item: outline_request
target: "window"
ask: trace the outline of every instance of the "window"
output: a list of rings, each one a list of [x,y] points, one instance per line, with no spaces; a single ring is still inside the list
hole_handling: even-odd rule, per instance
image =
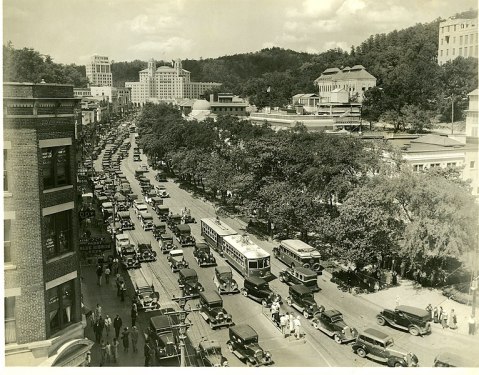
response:
[[[413,170],[416,171],[422,171],[424,167],[424,165],[422,164],[417,164],[413,166]]]
[[[71,240],[72,236],[71,219],[72,211],[70,210],[65,211],[46,216],[44,217],[45,233],[45,245],[47,253],[47,259],[66,253],[72,250],[72,245]]]
[[[72,323],[72,319],[75,315],[75,284],[74,285],[75,279],[68,282],[47,290],[47,307],[50,330],[50,336],[55,333],[64,328]]]
[[[459,48],[459,55],[462,56],[462,48]]]
[[[470,161],[470,168],[474,168],[475,166],[475,161]]]
[[[15,310],[15,297],[4,297],[5,319],[5,344],[13,343],[16,342],[16,333]]]
[[[458,164],[455,162],[449,162],[451,163],[447,163],[447,167],[454,167]]]
[[[463,43],[463,36],[460,36],[460,45],[464,44]]]
[[[69,146],[61,146],[63,147],[48,148],[42,149],[43,171],[43,177],[44,189],[49,189],[70,184],[70,150]]]
[[[8,174],[7,167],[8,169],[7,162],[7,157],[8,153],[6,149],[4,149],[3,152],[3,186],[4,192],[8,192]]]
[[[432,163],[431,165],[430,163],[430,168],[436,168],[440,167],[440,163]]]
[[[465,36],[465,44],[468,44],[468,37],[470,36],[466,35]]]
[[[442,58],[443,54],[443,50],[440,50],[440,55]]]
[[[456,25],[454,25],[454,31],[456,31]]]
[[[467,57],[468,55],[467,56],[468,51],[468,47],[464,47],[464,56]]]
[[[454,57],[455,53],[455,48],[453,48],[452,50],[452,54]]]
[[[11,254],[11,220],[6,219],[8,220],[4,220],[4,262],[5,264],[10,263],[12,263]]]

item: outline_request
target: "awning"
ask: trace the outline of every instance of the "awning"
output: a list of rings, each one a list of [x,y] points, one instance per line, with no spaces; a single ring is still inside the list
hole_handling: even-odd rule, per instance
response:
[[[51,356],[46,360],[39,365],[45,367],[76,367],[85,366],[87,354],[91,349],[94,344],[94,342],[88,339],[75,339],[69,341],[60,347],[55,354]]]

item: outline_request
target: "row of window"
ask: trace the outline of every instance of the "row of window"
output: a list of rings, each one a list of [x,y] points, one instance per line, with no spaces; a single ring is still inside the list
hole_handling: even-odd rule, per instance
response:
[[[459,36],[459,43],[460,45],[467,44],[473,44],[474,42],[474,34],[469,34],[467,35]],[[443,38],[441,38],[441,45],[445,44],[444,43],[444,40],[447,44],[450,42],[451,38],[450,36],[446,36]],[[452,39],[452,43],[455,44],[456,42],[456,36],[453,36]]]
[[[213,241],[216,243],[217,243],[217,234],[213,229],[208,226],[203,222],[201,222],[201,228],[202,234],[206,235],[208,237]]]
[[[427,168],[437,168],[441,167],[441,164],[439,163],[430,163],[429,165],[421,164],[414,164],[413,166],[413,170],[415,171],[419,171],[423,170]],[[448,167],[453,167],[457,166],[457,163],[455,162],[449,162],[445,165]],[[471,168],[474,168],[474,161],[471,161],[471,165],[470,163]]]
[[[280,254],[283,254],[287,256],[291,259],[295,260],[302,263],[310,261],[311,257],[310,253],[300,255],[296,252],[286,248],[280,245],[278,249],[279,249]]]
[[[234,108],[230,107],[214,107],[213,109],[221,112],[222,111],[226,111],[224,112],[231,111],[229,112],[235,111],[235,112],[239,111],[243,111],[245,109],[241,108],[235,107]]]
[[[477,56],[478,52],[478,46],[476,45],[475,47],[471,46],[468,50],[468,47],[464,47],[464,50],[461,46],[458,50],[458,56],[470,57],[471,56]],[[452,48],[451,52],[451,56],[455,56],[455,48]],[[446,49],[445,52],[445,56],[448,56],[449,50],[450,49]],[[443,50],[440,50],[440,55],[442,58],[443,54]]]
[[[455,31],[458,29],[464,29],[469,27],[470,26],[472,27],[476,25],[474,24],[469,25],[468,23],[464,23],[466,24],[461,24],[445,26],[441,27],[441,33],[453,31]]]

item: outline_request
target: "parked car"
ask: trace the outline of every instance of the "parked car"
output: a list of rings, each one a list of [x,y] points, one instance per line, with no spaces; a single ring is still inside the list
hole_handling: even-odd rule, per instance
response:
[[[427,334],[431,333],[430,313],[424,309],[402,305],[395,308],[394,310],[386,309],[381,312],[376,316],[376,320],[379,325],[384,326],[386,323],[396,328],[407,331],[414,336]]]
[[[167,182],[166,174],[162,172],[158,172],[155,176],[155,180],[159,182]]]
[[[305,286],[310,289],[311,292],[316,292],[320,290],[317,281],[317,272],[312,270],[308,268],[300,267],[293,268],[287,268],[279,272],[279,280],[287,284],[300,284]]]
[[[139,261],[142,262],[147,262],[156,261],[157,254],[156,253],[153,249],[151,244],[142,243],[138,244]]]
[[[301,312],[306,319],[311,318],[321,311],[314,299],[314,296],[310,289],[302,285],[293,285],[289,287],[289,295],[287,298],[287,304],[293,307],[297,310]]]
[[[201,242],[202,243],[196,243],[194,246],[193,255],[199,266],[206,266],[217,265],[216,260],[214,256],[211,251],[210,247],[205,243]]]
[[[166,233],[166,224],[162,223],[158,224],[154,224],[153,227],[152,232],[154,237],[156,241],[160,240],[161,236],[161,235]]]
[[[138,268],[142,267],[139,261],[137,250],[136,251],[135,246],[130,244],[131,245],[122,246],[119,254],[120,256],[120,261],[124,269],[129,269]]]
[[[183,267],[179,269],[179,275],[178,282],[180,289],[183,289],[183,293],[184,297],[195,298],[199,296],[199,292],[203,291],[204,289],[201,283],[199,282],[197,272],[193,269]]]
[[[166,220],[167,221],[167,225],[170,230],[174,231],[177,225],[181,224],[181,219],[182,219],[181,215],[175,214],[170,214]]]
[[[160,248],[163,254],[169,253],[172,250],[176,249],[176,245],[174,245],[172,236],[165,233],[160,235],[160,238],[158,242]]]
[[[135,302],[140,312],[141,311],[152,311],[160,309],[159,298],[159,292],[156,292],[153,285],[150,286],[146,285],[141,287],[136,286],[135,291]]]
[[[177,319],[175,316],[171,316],[161,314],[151,317],[149,323],[149,332],[148,337],[150,342],[150,346],[154,348],[157,360],[161,360],[180,356],[180,342],[177,330],[173,330],[170,320],[171,319],[173,324],[177,324]]]
[[[118,211],[117,214],[118,221],[121,223],[121,227],[123,231],[128,230],[134,230],[135,226],[132,220],[131,219],[129,211]]]
[[[277,300],[281,302],[281,296],[273,292],[270,288],[268,282],[263,279],[256,276],[247,277],[244,281],[244,285],[241,291],[243,295],[261,303],[265,307],[270,307],[273,301]]]
[[[218,341],[214,340],[202,340],[199,344],[196,350],[197,355],[198,359],[203,366],[208,367],[228,367],[228,362],[222,354],[221,346]]]
[[[200,301],[200,314],[210,326],[213,329],[221,327],[227,327],[233,325],[232,316],[226,312],[226,311],[223,307],[223,301],[219,293],[214,290],[210,291],[203,291],[199,293]]]
[[[183,250],[179,249],[177,249],[169,251],[169,255],[167,256],[167,260],[169,264],[172,271],[173,272],[178,272],[179,270],[184,268],[188,268],[188,262],[184,259],[184,255]]]
[[[439,353],[434,360],[434,367],[467,367],[471,368],[475,367],[479,367],[479,361],[477,357],[473,357],[451,351],[444,351]]]
[[[166,187],[163,185],[157,185],[156,187],[155,185],[155,190],[156,190],[159,197],[162,198],[169,198],[170,196],[168,192],[166,191]]]
[[[358,336],[355,343],[352,345],[352,349],[356,354],[362,358],[369,357],[377,361],[385,363],[391,367],[418,367],[418,359],[416,355],[399,348],[396,346],[392,337],[378,330],[372,328],[368,328],[361,332]]]
[[[230,352],[234,354],[241,360],[245,362],[249,366],[254,366],[269,365],[273,364],[271,353],[263,350],[259,344],[258,335],[256,331],[250,326],[246,324],[235,326],[229,328],[229,339],[227,342],[227,346]]]
[[[220,266],[215,268],[214,282],[218,290],[219,294],[239,293],[240,292],[239,288],[238,283],[234,280],[231,268],[228,266]]]
[[[196,223],[196,219],[193,218],[189,209],[185,207],[181,212],[182,218],[182,224],[195,223]]]
[[[155,204],[154,209],[158,216],[161,221],[167,221],[170,214],[169,208],[165,206],[160,206],[156,205]]]
[[[358,331],[356,329],[349,326],[344,322],[342,313],[337,310],[324,310],[324,307],[320,306],[320,312],[312,319],[312,323],[313,327],[323,332],[334,339],[336,343],[340,344],[352,341],[354,341],[358,335]]]
[[[189,246],[194,246],[196,242],[195,238],[191,235],[191,229],[189,225],[187,224],[178,224],[174,229],[174,233],[178,242],[184,247]]]

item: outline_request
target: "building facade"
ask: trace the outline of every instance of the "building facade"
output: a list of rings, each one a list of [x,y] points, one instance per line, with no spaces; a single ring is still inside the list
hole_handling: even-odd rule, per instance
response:
[[[362,102],[365,93],[368,89],[376,86],[376,78],[366,71],[365,67],[361,65],[356,65],[351,68],[349,66],[342,69],[336,68],[329,68],[322,72],[321,76],[314,81],[314,84],[318,86],[320,101],[323,103],[332,101],[331,95],[334,90],[339,89],[344,89],[348,94],[348,100],[353,101]]]
[[[112,86],[112,80],[111,65],[109,60],[107,56],[102,56],[94,55],[86,66],[86,75],[89,82],[91,86]]]
[[[139,82],[126,82],[125,87],[131,89],[131,99],[134,104],[142,105],[149,101],[154,102],[174,102],[180,99],[199,99],[206,91],[222,85],[219,83],[192,82],[190,79],[190,72],[182,68],[181,60],[179,59],[173,62],[173,66],[164,66],[156,67],[156,63],[153,59],[148,62],[148,67],[139,73]]]
[[[469,180],[471,185],[473,195],[479,200],[479,130],[478,132],[479,124],[479,90],[477,89],[468,94],[469,98],[469,108],[466,114],[466,145],[465,166],[463,174],[464,179]]]
[[[78,248],[78,215],[76,201],[75,114],[80,101],[73,96],[73,87],[68,85],[17,83],[4,83],[3,113],[4,133],[4,200],[5,360],[6,366],[27,365],[40,365],[47,360],[53,366],[58,360],[71,365],[80,364],[93,343],[84,339],[85,324],[82,319]]]
[[[478,35],[477,18],[473,19],[453,18],[452,17],[447,20],[440,23],[439,28],[438,59],[438,64],[441,65],[454,59],[459,56],[466,57],[478,57]]]

